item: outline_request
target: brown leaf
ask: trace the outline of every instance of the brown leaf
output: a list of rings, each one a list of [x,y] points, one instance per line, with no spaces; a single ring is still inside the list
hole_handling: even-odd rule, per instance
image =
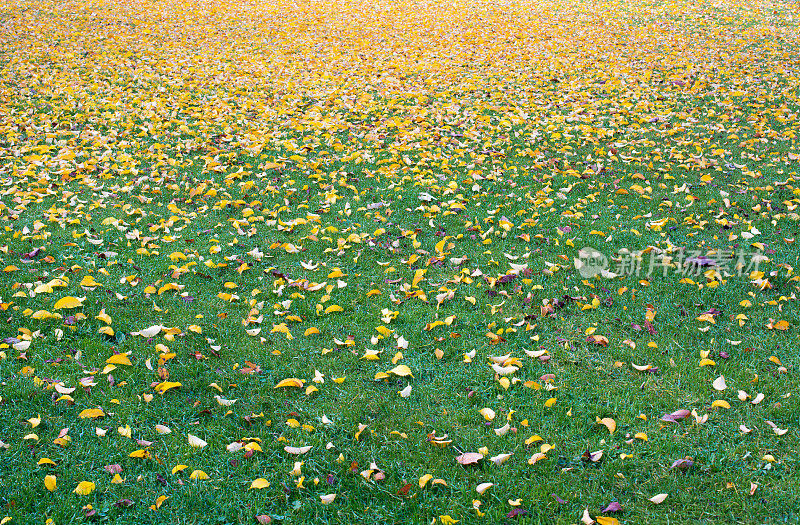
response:
[[[483,455],[479,453],[464,453],[455,458],[459,464],[464,465],[476,464],[483,459]]]
[[[246,366],[239,369],[240,373],[249,375],[256,374],[262,372],[260,366],[250,361],[245,361]]]

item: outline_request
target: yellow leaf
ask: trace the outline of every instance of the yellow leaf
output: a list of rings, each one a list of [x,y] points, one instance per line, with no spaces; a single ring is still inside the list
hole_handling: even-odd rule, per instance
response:
[[[526,446],[527,446],[539,441],[543,441],[543,438],[542,438],[538,435],[535,434],[530,437],[524,442]]]
[[[303,380],[295,378],[286,378],[278,383],[274,388],[276,389],[281,388],[293,387],[294,388],[302,388],[304,384]]]
[[[425,485],[434,477],[430,474],[426,474],[419,478],[419,487],[424,489]]]
[[[101,321],[102,321],[109,325],[112,324],[112,319],[105,311],[105,309],[102,309],[99,314],[94,318]]]
[[[130,360],[126,354],[115,354],[108,358],[106,361],[107,364],[124,365],[133,366]]]
[[[419,269],[415,271],[415,274],[412,281],[412,288],[416,288],[423,277],[427,271],[427,269]]]
[[[82,300],[71,296],[67,296],[62,298],[55,303],[54,308],[55,310],[64,309],[70,309],[77,308],[82,306]]]
[[[95,489],[95,483],[86,481],[81,481],[73,492],[79,495],[88,495],[92,493]]]
[[[44,479],[44,485],[47,490],[51,492],[55,491],[57,486],[57,483],[56,476],[52,475],[47,475]]]
[[[615,431],[617,426],[615,420],[611,418],[606,417],[606,418],[599,419],[601,418],[596,418],[596,422],[603,425],[607,427],[610,433],[613,434]]]
[[[271,485],[270,484],[266,479],[262,478],[258,478],[252,482],[249,488],[252,489],[262,489],[267,488]]]
[[[263,451],[259,444],[255,442],[251,442],[244,446],[245,451],[246,450],[250,450],[254,452],[261,452]]]
[[[552,407],[556,402],[558,400],[555,398],[550,398],[545,402],[544,406],[548,408]]]
[[[172,382],[166,381],[155,385],[154,390],[158,393],[163,394],[169,390],[175,388],[182,386],[181,382]]]
[[[597,520],[598,525],[619,525],[619,521],[615,518],[606,516],[597,516],[596,522]]]
[[[79,285],[83,287],[92,288],[100,286],[102,286],[101,284],[96,282],[94,278],[90,275],[85,275]]]
[[[791,324],[784,320],[779,320],[778,322],[773,324],[769,328],[781,331],[786,331],[790,328]]]
[[[88,418],[97,418],[105,416],[104,412],[98,408],[92,409],[85,409],[79,414],[79,418],[83,419]]]
[[[407,365],[401,364],[388,371],[388,372],[396,375],[402,377],[410,376],[413,377],[411,370]]]
[[[31,315],[31,318],[37,320],[43,320],[55,318],[60,318],[60,314],[54,314],[48,311],[44,310],[39,310]]]
[[[190,479],[193,480],[205,480],[209,479],[209,477],[204,471],[200,470],[194,470],[190,475]]]
[[[324,313],[327,314],[335,312],[341,312],[344,310],[338,305],[331,305],[324,310]]]
[[[715,400],[711,405],[712,408],[720,407],[721,408],[729,409],[731,408],[730,404],[726,401],[722,400]]]
[[[188,466],[186,465],[184,465],[180,464],[182,465],[177,465],[173,468],[171,472],[173,475],[184,470],[188,468]]]

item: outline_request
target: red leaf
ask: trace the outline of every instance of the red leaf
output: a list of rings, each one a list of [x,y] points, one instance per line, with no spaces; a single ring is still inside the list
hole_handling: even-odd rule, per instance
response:
[[[121,465],[117,464],[109,464],[111,465],[106,465],[104,468],[107,473],[112,474],[117,474],[121,473],[123,469],[122,469]]]
[[[410,483],[405,485],[398,490],[397,494],[402,496],[406,496],[411,488],[412,488],[412,483],[411,485]]]
[[[669,414],[666,414],[661,417],[661,420],[667,422],[676,422],[685,418],[691,414],[690,410],[682,409],[673,412]]]

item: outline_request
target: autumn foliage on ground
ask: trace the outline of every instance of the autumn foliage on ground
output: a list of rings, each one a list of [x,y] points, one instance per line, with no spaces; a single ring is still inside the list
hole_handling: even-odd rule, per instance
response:
[[[794,2],[755,0],[336,1],[12,0],[0,8],[0,523],[512,523],[759,523],[799,520],[798,289],[800,8]]]

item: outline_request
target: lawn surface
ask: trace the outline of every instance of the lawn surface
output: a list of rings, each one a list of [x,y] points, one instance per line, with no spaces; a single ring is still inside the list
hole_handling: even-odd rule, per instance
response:
[[[800,521],[800,410],[798,387],[800,160],[798,4],[784,1],[413,1],[10,0],[0,13],[0,523],[344,523],[780,523]]]

